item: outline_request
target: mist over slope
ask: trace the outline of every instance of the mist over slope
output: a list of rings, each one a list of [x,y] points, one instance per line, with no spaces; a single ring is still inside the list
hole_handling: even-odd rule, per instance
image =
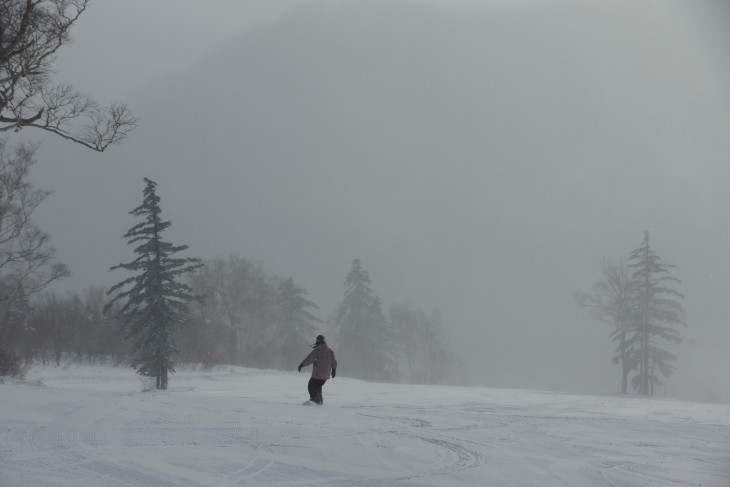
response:
[[[153,83],[133,104],[143,123],[133,137],[102,163],[72,147],[45,146],[66,163],[44,168],[38,178],[53,182],[55,208],[45,208],[43,225],[84,284],[110,283],[105,269],[128,258],[129,251],[118,239],[131,224],[126,212],[138,204],[143,175],[158,181],[164,213],[173,221],[172,238],[190,245],[192,254],[206,257],[234,253],[264,261],[273,272],[290,275],[308,289],[326,318],[339,300],[349,261],[358,256],[372,275],[374,290],[387,302],[407,300],[425,308],[440,307],[452,341],[466,359],[476,384],[588,391],[615,390],[619,372],[608,364],[612,351],[608,332],[575,305],[570,291],[589,288],[598,276],[598,258],[625,255],[640,242],[642,231],[649,229],[659,255],[677,265],[691,325],[686,334],[695,344],[679,349],[677,380],[670,380],[669,394],[723,395],[730,385],[717,371],[728,369],[719,344],[730,342],[723,310],[730,222],[726,187],[730,98],[727,91],[728,65],[698,37],[673,3],[564,1],[458,8],[414,2],[307,2],[275,22],[247,32],[195,64],[191,70]],[[87,228],[79,245],[67,228]]]

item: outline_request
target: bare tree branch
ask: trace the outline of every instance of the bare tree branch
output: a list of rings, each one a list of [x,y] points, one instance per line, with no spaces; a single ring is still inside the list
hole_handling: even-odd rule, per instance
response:
[[[22,144],[16,147],[13,155],[6,152],[6,140],[0,137],[0,301],[12,296],[17,288],[22,287],[26,296],[40,291],[53,281],[70,275],[68,269],[64,264],[56,262],[56,250],[50,243],[50,237],[33,224],[31,218],[34,212],[50,193],[34,187],[27,179],[30,167],[35,163],[34,155],[38,145]]]
[[[58,50],[71,42],[70,30],[87,8],[90,0],[0,0],[0,132],[18,131],[26,127],[39,128],[94,150],[101,152],[111,145],[121,142],[137,125],[138,120],[132,115],[126,105],[116,102],[104,108],[91,97],[67,85],[50,86],[53,61]]]

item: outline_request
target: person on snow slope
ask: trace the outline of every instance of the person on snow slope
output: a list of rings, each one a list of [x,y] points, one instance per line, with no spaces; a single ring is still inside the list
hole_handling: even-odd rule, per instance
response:
[[[298,367],[298,372],[304,367],[313,364],[312,374],[308,384],[308,389],[310,396],[310,401],[318,405],[323,405],[322,388],[324,384],[330,377],[335,378],[337,363],[333,350],[329,348],[323,335],[316,336],[316,343],[312,346],[313,350],[304,359]]]

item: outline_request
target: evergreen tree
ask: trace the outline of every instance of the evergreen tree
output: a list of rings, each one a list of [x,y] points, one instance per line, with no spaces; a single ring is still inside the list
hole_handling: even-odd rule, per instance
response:
[[[346,372],[349,376],[369,380],[394,380],[396,366],[390,355],[390,337],[385,316],[382,310],[381,301],[372,291],[369,273],[363,269],[359,259],[354,259],[345,284],[346,288],[344,299],[339,308],[336,318],[335,325],[338,332],[337,351],[339,357],[346,358],[347,367]]]
[[[656,375],[656,368],[665,377],[669,376],[675,368],[672,362],[676,361],[676,356],[659,347],[663,344],[681,343],[681,337],[677,329],[677,325],[688,326],[683,320],[684,312],[681,304],[677,299],[683,299],[683,295],[669,286],[673,282],[680,283],[678,279],[670,275],[670,269],[676,266],[664,263],[650,246],[649,233],[644,231],[644,238],[640,247],[632,251],[628,260],[636,290],[636,311],[634,315],[632,335],[626,342],[634,351],[632,368],[638,368],[638,373],[631,381],[640,394],[653,395],[654,386],[662,383]]]
[[[132,364],[140,375],[154,377],[157,389],[167,389],[168,372],[174,372],[173,359],[176,349],[173,337],[174,330],[184,321],[187,311],[187,305],[195,299],[188,285],[179,281],[180,276],[193,271],[203,265],[198,258],[171,258],[172,255],[187,249],[186,245],[176,246],[162,239],[162,232],[170,226],[171,222],[161,220],[160,199],[155,193],[156,183],[146,178],[142,204],[129,213],[144,220],[134,226],[124,235],[130,245],[140,242],[133,252],[138,256],[132,262],[113,266],[110,270],[123,269],[136,274],[111,287],[107,294],[118,292],[105,307],[105,311],[112,309],[113,304],[120,300],[124,302],[115,314],[128,330],[128,336],[136,338],[133,348],[134,355]]]
[[[280,365],[290,369],[294,367],[301,357],[297,356],[301,353],[302,344],[312,340],[319,328],[315,325],[323,322],[309,311],[310,308],[318,309],[317,305],[305,298],[306,290],[296,285],[291,277],[279,283],[277,287],[277,305],[280,318],[278,324],[277,340],[279,344],[278,348],[280,352]]]

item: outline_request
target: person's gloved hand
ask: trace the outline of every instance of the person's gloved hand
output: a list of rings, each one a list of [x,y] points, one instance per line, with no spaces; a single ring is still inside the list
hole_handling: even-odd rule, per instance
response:
[[[303,365],[301,362],[298,367],[298,372],[301,372],[301,370],[303,366]]]
[[[334,378],[335,378],[336,374],[336,369],[332,369],[331,377]]]

